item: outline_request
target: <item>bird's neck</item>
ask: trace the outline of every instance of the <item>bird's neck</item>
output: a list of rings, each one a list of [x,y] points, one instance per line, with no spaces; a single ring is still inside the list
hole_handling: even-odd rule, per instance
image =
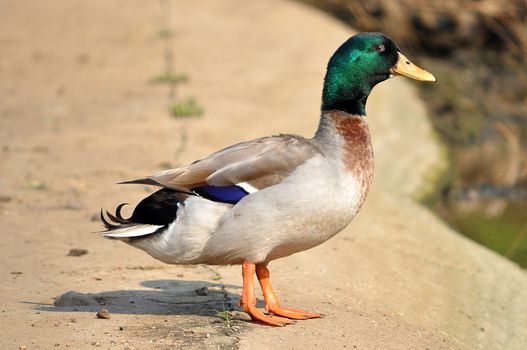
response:
[[[349,114],[340,110],[324,111],[321,116],[319,126],[313,139],[321,148],[327,157],[337,157],[344,164],[348,171],[359,177],[364,177],[371,181],[371,176],[373,173],[373,153],[367,119],[364,115]]]
[[[351,115],[353,115],[361,117],[366,115],[365,105],[367,101],[368,95],[359,95],[353,98],[341,99],[337,99],[323,102],[321,110],[323,114],[330,111],[341,111]]]
[[[320,119],[318,127],[314,137],[318,142],[327,143],[331,143],[339,141],[342,145],[342,141],[347,142],[354,141],[355,139],[359,139],[367,143],[370,143],[367,119],[365,115],[350,113],[340,110],[332,110],[324,111],[323,109]]]
[[[368,97],[374,84],[371,83],[366,75],[365,77],[363,72],[343,68],[337,63],[330,63],[325,76],[322,97],[322,104],[321,108],[323,112],[335,110],[344,112],[353,115],[362,116],[366,115],[365,105]]]

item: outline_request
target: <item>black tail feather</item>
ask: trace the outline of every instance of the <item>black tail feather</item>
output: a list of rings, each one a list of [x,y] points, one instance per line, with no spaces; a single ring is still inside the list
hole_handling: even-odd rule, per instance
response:
[[[121,210],[124,206],[130,204],[128,203],[121,203],[123,204],[119,204],[116,209],[116,214],[115,214],[117,218],[122,223],[124,223],[130,220],[127,219],[124,219],[121,214]]]
[[[141,201],[135,208],[132,214],[129,218],[124,218],[121,213],[122,208],[129,203],[123,203],[118,205],[115,210],[115,215],[107,211],[104,212],[101,208],[100,217],[105,228],[109,231],[120,228],[124,225],[142,224],[161,225],[167,225],[176,219],[177,212],[179,203],[182,203],[190,195],[181,191],[164,188],[155,192]]]
[[[121,212],[122,207],[128,204],[129,203],[123,203],[119,205],[118,205],[116,209],[115,215],[111,214],[108,210],[105,211],[108,218],[108,220],[104,215],[104,213],[102,207],[100,213],[100,218],[103,224],[108,231],[114,229],[121,227],[123,225],[133,223],[127,219],[123,218]]]
[[[103,209],[101,208],[100,214],[100,218],[103,224],[107,230],[115,229],[117,226],[112,224],[106,220],[103,213]]]
[[[141,184],[145,185],[162,186],[161,184],[149,178],[144,178],[140,179],[131,180],[120,182],[117,184]]]
[[[122,220],[113,215],[108,211],[106,211],[106,214],[110,220],[114,222],[119,224],[123,224],[126,223],[126,220]]]

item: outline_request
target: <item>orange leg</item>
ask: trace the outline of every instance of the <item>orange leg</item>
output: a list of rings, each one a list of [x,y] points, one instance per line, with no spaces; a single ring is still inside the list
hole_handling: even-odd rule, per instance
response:
[[[285,308],[281,308],[279,301],[271,286],[269,278],[269,271],[265,265],[256,265],[256,274],[262,289],[265,302],[265,308],[272,314],[293,319],[304,320],[302,319],[318,318],[322,316],[322,315],[296,309]]]
[[[282,326],[293,323],[291,321],[283,318],[267,316],[256,308],[256,298],[254,288],[254,282],[255,264],[247,262],[243,262],[242,266],[243,286],[240,303],[245,313],[249,314],[252,319],[273,326]]]

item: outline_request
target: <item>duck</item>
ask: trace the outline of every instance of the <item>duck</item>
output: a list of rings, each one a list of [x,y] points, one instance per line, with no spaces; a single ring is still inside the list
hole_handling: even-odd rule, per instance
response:
[[[389,37],[381,33],[365,32],[352,36],[339,47],[330,58],[323,83],[320,119],[315,135],[310,138],[297,135],[281,134],[238,143],[218,151],[184,166],[159,172],[153,175],[121,183],[152,185],[160,188],[139,202],[129,218],[124,218],[121,211],[125,203],[118,205],[113,213],[101,211],[101,220],[105,227],[102,236],[109,239],[119,240],[144,251],[156,259],[168,264],[241,265],[243,285],[239,305],[254,321],[272,326],[283,326],[301,320],[322,317],[317,313],[282,307],[271,285],[268,263],[320,245],[347,227],[359,211],[365,200],[373,177],[374,157],[366,113],[366,104],[369,94],[377,84],[395,76],[403,76],[420,81],[435,82],[436,78],[429,72],[412,63]],[[257,308],[254,281],[255,274],[262,290],[266,312]]]

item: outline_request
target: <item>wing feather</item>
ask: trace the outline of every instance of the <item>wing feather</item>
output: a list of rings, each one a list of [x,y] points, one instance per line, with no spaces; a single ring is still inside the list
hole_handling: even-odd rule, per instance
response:
[[[318,147],[308,139],[293,135],[277,135],[237,144],[226,148],[212,154],[185,167],[167,170],[146,178],[132,181],[126,183],[152,183],[169,188],[185,190],[207,185],[218,186],[228,186],[245,183],[257,189],[261,189],[280,182],[299,166],[319,152]]]

